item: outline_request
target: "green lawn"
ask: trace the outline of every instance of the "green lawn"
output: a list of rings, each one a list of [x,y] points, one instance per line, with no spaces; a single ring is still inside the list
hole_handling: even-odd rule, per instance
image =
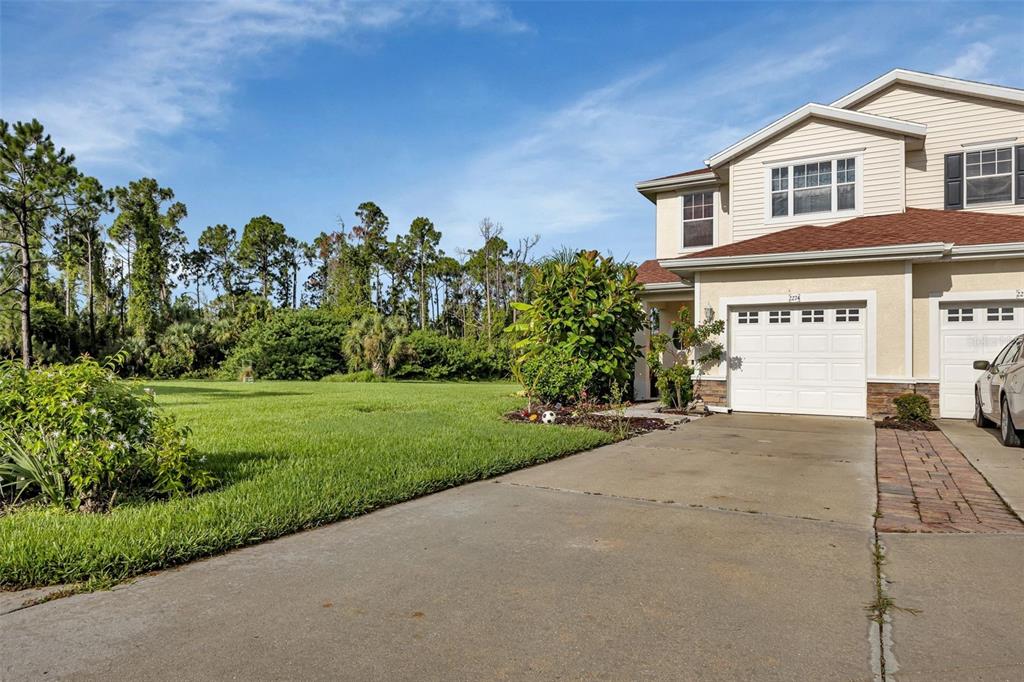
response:
[[[194,442],[220,480],[218,488],[195,497],[117,507],[112,513],[91,515],[31,510],[0,517],[0,587],[7,589],[94,580],[118,580],[355,515],[472,480],[476,480],[609,442],[612,436],[596,430],[506,423],[500,415],[522,402],[511,396],[514,386],[506,383],[404,383],[358,384],[302,382],[219,383],[213,382],[152,382],[158,400],[192,428]]]

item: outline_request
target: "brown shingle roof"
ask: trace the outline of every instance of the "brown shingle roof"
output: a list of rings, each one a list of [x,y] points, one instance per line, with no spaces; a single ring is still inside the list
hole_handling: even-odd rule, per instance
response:
[[[637,281],[643,284],[670,283],[680,283],[681,279],[677,276],[661,266],[655,258],[644,262],[637,269]]]
[[[971,212],[908,208],[905,213],[858,217],[826,227],[807,225],[793,228],[690,254],[684,258],[693,258],[790,253],[939,242],[963,245],[1024,242],[1024,216],[1005,215]]]
[[[701,168],[665,176],[650,179],[641,182],[641,184],[651,182],[680,178],[713,171],[707,167]]]

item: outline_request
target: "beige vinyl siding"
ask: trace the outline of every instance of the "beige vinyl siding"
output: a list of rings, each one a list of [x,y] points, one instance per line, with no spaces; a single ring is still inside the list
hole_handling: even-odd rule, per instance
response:
[[[1017,105],[924,89],[908,85],[898,84],[853,108],[868,113],[893,117],[925,124],[928,128],[924,150],[907,152],[906,169],[906,204],[911,207],[935,209],[944,209],[944,177],[943,172],[944,154],[964,151],[961,145],[1018,138],[1012,144],[1024,144],[1024,107]],[[988,204],[965,208],[990,213],[1004,213],[1024,215],[1024,204]]]
[[[840,123],[812,118],[782,133],[734,162],[730,170],[730,181],[732,188],[732,237],[737,241],[804,224],[826,225],[850,218],[849,214],[839,217],[816,215],[794,216],[783,221],[773,220],[766,213],[766,164],[791,160],[825,157],[838,153],[863,154],[860,171],[862,187],[862,206],[858,207],[857,215],[871,215],[900,212],[904,209],[903,178],[903,140],[902,136]]]

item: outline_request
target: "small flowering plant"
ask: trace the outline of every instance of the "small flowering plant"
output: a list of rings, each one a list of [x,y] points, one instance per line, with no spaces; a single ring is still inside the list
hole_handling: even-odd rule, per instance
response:
[[[16,441],[25,453],[40,455],[45,452],[57,453],[48,460],[48,468],[57,467],[71,493],[65,505],[92,511],[108,508],[116,496],[178,495],[208,487],[214,482],[210,473],[201,467],[201,459],[188,442],[189,432],[157,408],[153,394],[117,377],[111,368],[85,356],[74,363],[27,370],[15,362],[0,363],[0,430],[9,437],[2,442]],[[5,483],[0,467],[0,501]],[[8,453],[0,452],[0,464]]]

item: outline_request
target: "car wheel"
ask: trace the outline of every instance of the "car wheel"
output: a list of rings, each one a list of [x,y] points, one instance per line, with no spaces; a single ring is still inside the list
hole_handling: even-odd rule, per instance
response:
[[[1000,436],[1002,444],[1009,447],[1021,447],[1021,438],[1012,421],[1007,401],[1004,398],[1001,402]]]
[[[976,426],[982,428],[990,426],[991,422],[984,414],[981,404],[980,396],[976,390],[975,403],[974,422]]]

